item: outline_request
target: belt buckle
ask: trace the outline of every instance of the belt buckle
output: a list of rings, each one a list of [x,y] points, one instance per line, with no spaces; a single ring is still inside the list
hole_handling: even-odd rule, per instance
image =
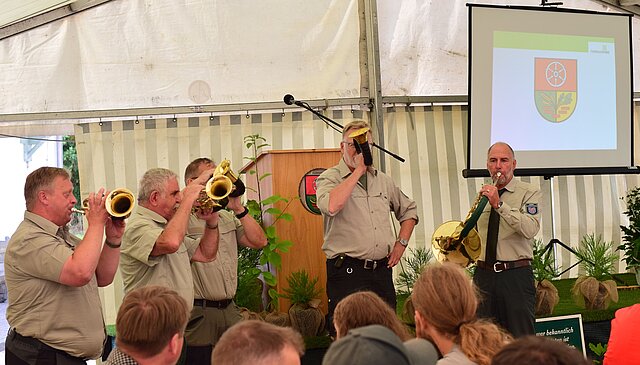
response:
[[[499,262],[495,262],[493,266],[493,270],[496,274],[497,273],[501,272],[505,270],[505,264],[501,262],[497,261]],[[503,267],[500,269],[498,269],[498,265],[500,265]]]
[[[377,261],[368,259],[365,259],[364,262],[364,269],[369,270],[375,270],[377,267]]]

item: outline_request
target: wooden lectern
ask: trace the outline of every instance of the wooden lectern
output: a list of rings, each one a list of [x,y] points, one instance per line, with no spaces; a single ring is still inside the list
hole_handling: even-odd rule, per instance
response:
[[[282,253],[282,267],[277,273],[277,290],[280,295],[284,293],[282,289],[288,287],[286,278],[294,271],[305,270],[311,279],[318,277],[317,287],[321,289],[321,310],[326,314],[328,309],[326,291],[326,257],[321,248],[323,241],[323,230],[322,217],[308,211],[298,197],[300,184],[304,176],[313,169],[332,167],[338,163],[341,156],[340,149],[279,150],[271,150],[261,153],[255,161],[244,166],[241,172],[245,174],[245,183],[248,188],[246,194],[247,199],[258,200],[257,192],[257,177],[269,173],[273,174],[260,181],[261,197],[263,199],[276,194],[288,199],[294,198],[285,211],[293,216],[293,221],[279,221],[275,224],[276,232],[281,239],[289,240],[294,243],[288,253]],[[289,300],[282,298],[279,301],[279,310],[286,313],[291,305]],[[272,223],[273,217],[268,214],[263,217],[267,226]],[[278,202],[275,206],[284,211],[286,203]],[[257,169],[258,173],[250,174],[249,170]]]

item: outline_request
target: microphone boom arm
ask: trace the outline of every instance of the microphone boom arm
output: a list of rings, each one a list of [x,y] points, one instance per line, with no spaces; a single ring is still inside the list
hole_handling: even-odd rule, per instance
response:
[[[317,116],[328,125],[336,131],[341,132],[344,127],[330,118],[315,110],[307,103],[302,101],[294,100],[293,96],[287,94],[284,98],[285,103],[288,105],[294,104],[307,110]],[[391,152],[375,143],[371,144],[383,152],[388,154],[392,157],[404,163],[405,159],[396,154]],[[340,127],[339,131],[336,127]]]

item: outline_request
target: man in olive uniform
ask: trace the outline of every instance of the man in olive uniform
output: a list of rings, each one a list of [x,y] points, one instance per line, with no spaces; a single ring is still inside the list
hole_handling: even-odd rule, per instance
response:
[[[194,306],[191,313],[191,319],[185,335],[187,343],[187,363],[195,365],[202,364],[210,364],[213,347],[225,331],[230,327],[241,320],[240,310],[233,301],[236,292],[237,284],[238,245],[256,249],[260,249],[268,243],[262,228],[248,212],[247,208],[242,205],[240,197],[229,197],[229,202],[225,210],[219,210],[218,229],[220,233],[218,253],[215,261],[206,263],[192,262],[191,267],[193,278],[195,295],[193,301]],[[198,158],[190,163],[185,170],[185,184],[189,185],[205,171],[216,167],[213,161],[207,158]],[[201,237],[206,226],[192,213],[189,225],[188,235],[194,238]]]
[[[478,317],[492,318],[516,337],[534,334],[535,312],[535,289],[531,262],[533,255],[533,239],[540,229],[539,201],[541,196],[539,189],[531,184],[523,182],[513,178],[516,162],[513,150],[509,145],[503,142],[497,142],[488,149],[487,168],[495,183],[484,185],[479,192],[488,198],[489,203],[478,220],[478,232],[482,240],[482,249],[473,280],[480,290],[482,296],[478,311]]]
[[[367,290],[373,291],[386,301],[394,309],[396,305],[396,298],[392,275],[392,269],[401,259],[418,219],[416,203],[403,193],[390,177],[372,166],[366,166],[362,154],[357,151],[353,139],[348,136],[353,132],[369,127],[365,121],[355,121],[347,124],[343,130],[341,144],[342,158],[337,165],[324,171],[317,179],[317,203],[323,217],[324,231],[324,243],[322,248],[327,258],[327,294],[329,302],[328,324],[331,334],[336,335],[332,323],[332,315],[336,305],[342,298],[356,291]],[[400,225],[399,232],[395,236],[389,213],[393,212]],[[371,132],[366,131],[367,139],[371,145]]]
[[[96,193],[88,194],[86,215],[88,227],[82,240],[70,234],[66,225],[71,219],[72,209],[77,202],[73,194],[73,186],[67,171],[56,167],[42,167],[27,175],[24,189],[26,208],[24,219],[10,239],[5,256],[5,273],[8,295],[7,319],[11,329],[6,340],[5,356],[7,365],[37,364],[85,364],[85,359],[96,359],[101,355],[106,335],[102,314],[102,308],[97,288],[107,286],[113,281],[118,265],[121,240],[125,225],[124,220],[111,219],[105,208],[105,192],[102,188]]]

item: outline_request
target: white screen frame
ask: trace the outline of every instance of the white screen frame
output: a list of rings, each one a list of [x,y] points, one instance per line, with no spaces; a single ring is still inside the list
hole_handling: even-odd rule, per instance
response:
[[[631,28],[631,15],[577,10],[469,4],[469,127],[467,157],[467,169],[462,173],[466,176],[486,176],[486,160],[487,148],[495,141],[491,140],[493,76],[493,31],[503,31],[527,33],[543,33],[563,35],[613,38],[615,42],[615,87],[616,91],[615,106],[616,149],[594,150],[549,150],[527,151],[515,149],[518,175],[541,176],[624,173],[638,173],[633,164],[633,126],[632,100],[633,96]]]

